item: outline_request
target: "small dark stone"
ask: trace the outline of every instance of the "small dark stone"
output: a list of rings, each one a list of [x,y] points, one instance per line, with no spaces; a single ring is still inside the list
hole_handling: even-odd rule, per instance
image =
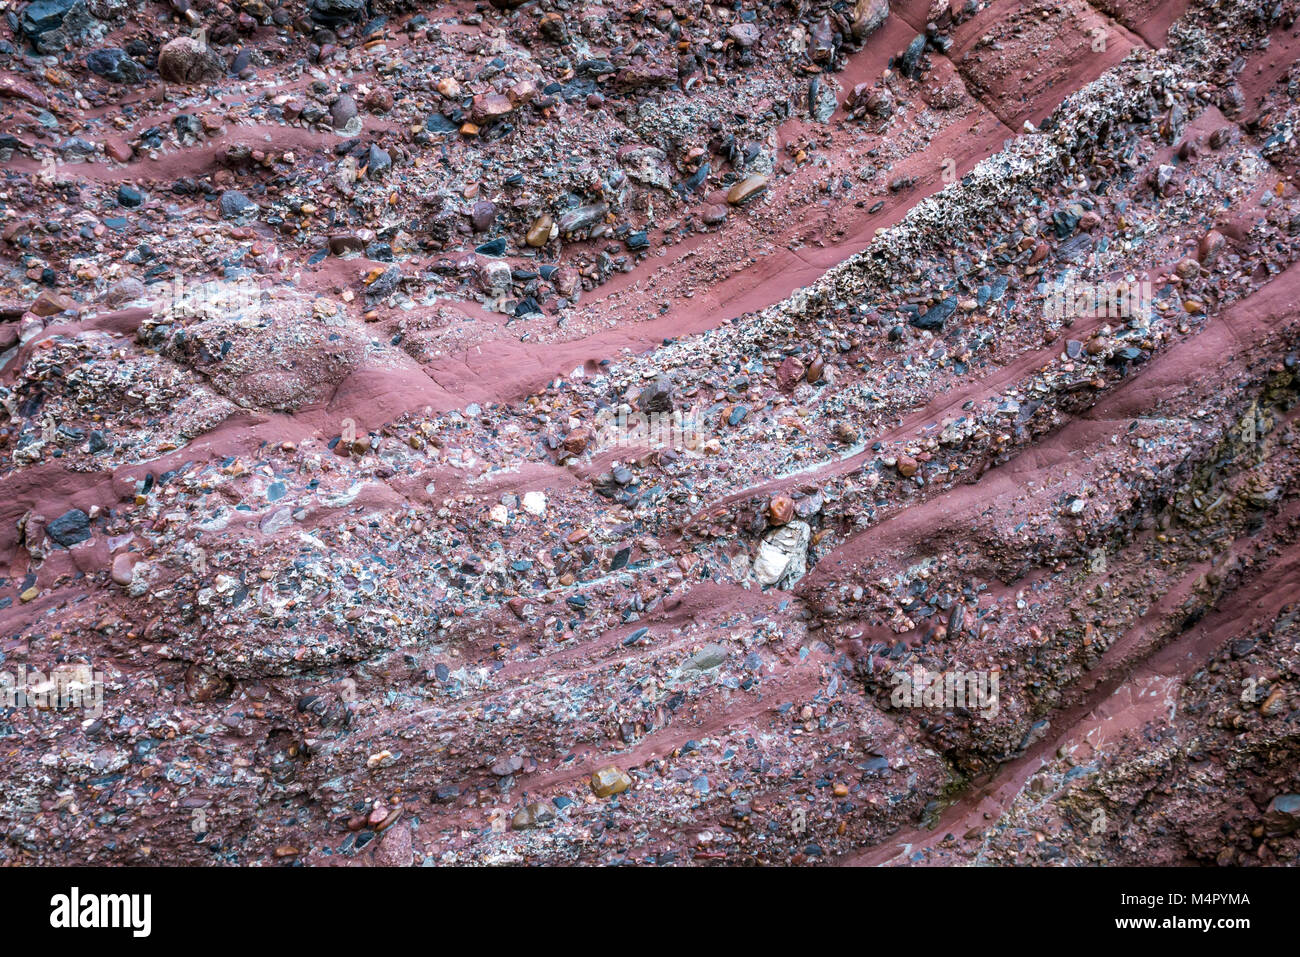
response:
[[[387,270],[367,288],[366,295],[373,300],[383,299],[396,290],[402,281],[402,274],[399,268],[395,266]]]
[[[673,402],[671,381],[664,377],[660,377],[641,391],[636,404],[641,412],[670,412],[673,408]]]
[[[254,214],[258,207],[242,193],[234,190],[229,190],[222,193],[219,202],[220,209],[222,216],[228,219],[241,219]]]
[[[31,38],[35,38],[60,26],[65,18],[79,2],[79,0],[35,0],[24,7],[18,22],[24,34]]]
[[[122,183],[117,190],[117,201],[120,206],[127,208],[135,208],[140,206],[144,200],[144,195],[140,190],[130,184]]]
[[[425,125],[426,131],[433,133],[444,134],[457,132],[459,128],[456,124],[440,113],[435,113],[426,118]]]
[[[911,42],[901,57],[899,63],[900,72],[910,78],[915,77],[918,71],[921,57],[926,45],[926,37],[922,34],[918,34]]]
[[[365,0],[309,0],[308,7],[309,16],[313,21],[330,26],[334,26],[350,20],[359,20],[365,17],[367,4]]]
[[[46,527],[47,534],[57,543],[66,548],[91,538],[91,533],[89,525],[89,517],[86,512],[79,509],[72,509],[50,522]]]
[[[93,51],[86,57],[86,66],[91,72],[117,83],[139,83],[143,77],[142,68],[121,48],[105,48]]]
[[[946,320],[954,314],[957,308],[958,302],[956,296],[950,296],[931,306],[924,314],[913,317],[909,323],[916,328],[933,331],[942,328]]]
[[[390,169],[392,164],[390,154],[375,144],[371,144],[368,149],[366,161],[367,175],[372,179],[379,179]]]

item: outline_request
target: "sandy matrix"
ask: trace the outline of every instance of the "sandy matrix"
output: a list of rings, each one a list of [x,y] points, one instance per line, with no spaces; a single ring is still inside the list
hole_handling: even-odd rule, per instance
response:
[[[1300,3],[1133,0],[782,0],[775,2],[308,0],[41,0],[8,5],[0,34],[0,864],[1296,864],[1300,845],[1300,198],[1293,181],[1300,110]]]

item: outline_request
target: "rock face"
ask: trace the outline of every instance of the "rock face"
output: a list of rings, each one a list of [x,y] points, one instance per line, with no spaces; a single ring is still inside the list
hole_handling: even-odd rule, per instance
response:
[[[865,0],[756,4],[419,3],[414,0],[44,0],[10,5],[0,48],[0,630],[0,671],[90,668],[101,677],[103,713],[0,703],[0,865],[502,865],[1140,864],[1295,865],[1300,549],[1300,162],[1294,147],[1300,80],[1291,8],[1192,1],[1125,5],[931,2],[904,10]]]

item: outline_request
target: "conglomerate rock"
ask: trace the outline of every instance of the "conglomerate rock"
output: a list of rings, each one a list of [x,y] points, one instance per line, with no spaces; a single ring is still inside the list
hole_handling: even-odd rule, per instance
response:
[[[0,25],[0,264],[0,745],[0,862],[468,864],[518,863],[1295,864],[1300,796],[1299,550],[1300,198],[1293,181],[1295,6],[1164,0],[677,4],[251,2],[135,5],[37,0]]]

